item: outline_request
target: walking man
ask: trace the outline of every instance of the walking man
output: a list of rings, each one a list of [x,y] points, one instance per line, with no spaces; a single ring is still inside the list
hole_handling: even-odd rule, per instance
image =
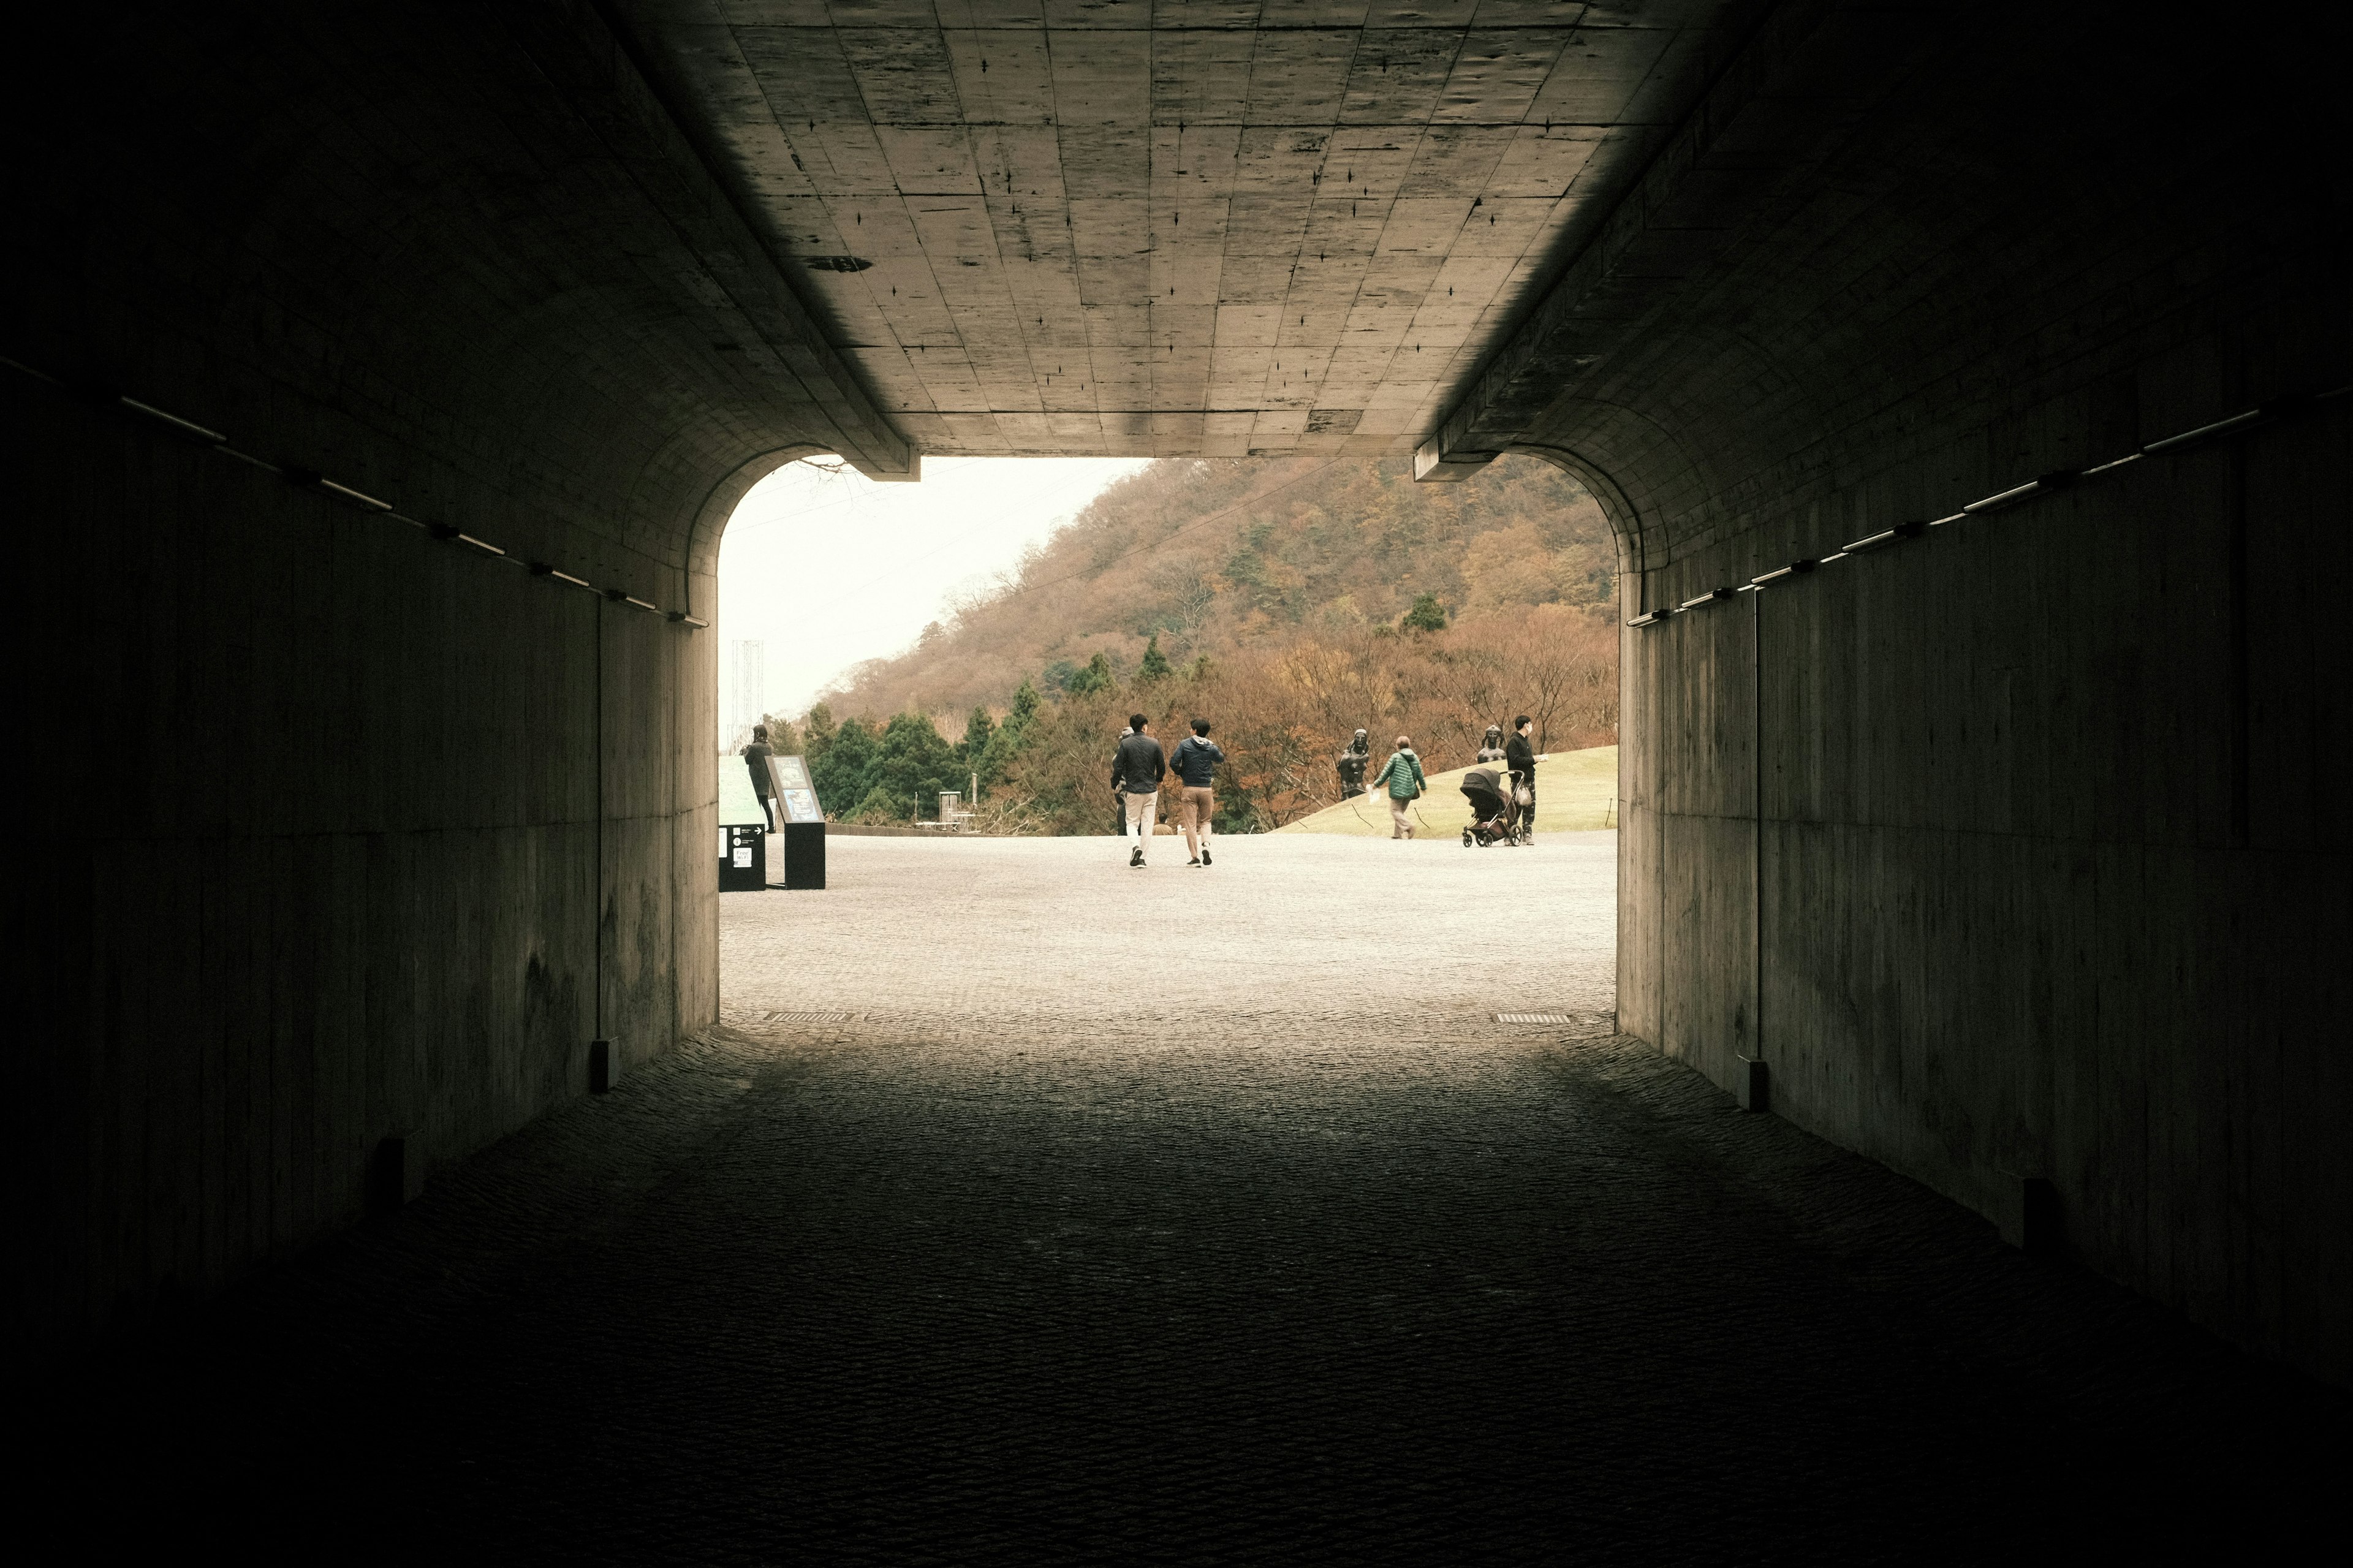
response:
[[[1523,843],[1532,842],[1535,799],[1535,791],[1536,758],[1531,742],[1532,720],[1523,713],[1514,720],[1514,734],[1505,746],[1504,759],[1518,811]]]
[[[1413,828],[1408,811],[1409,804],[1425,791],[1426,780],[1422,768],[1407,735],[1397,737],[1396,750],[1372,782],[1373,789],[1386,788],[1393,822],[1393,839],[1412,839]]]
[[[1112,784],[1124,802],[1126,827],[1140,834],[1128,865],[1142,868],[1155,826],[1157,792],[1167,771],[1166,758],[1158,741],[1151,736],[1146,716],[1138,712],[1130,717],[1130,733],[1121,741],[1113,766]]]
[[[1187,866],[1207,867],[1211,863],[1210,836],[1214,806],[1213,784],[1215,767],[1224,760],[1220,748],[1208,739],[1211,726],[1208,721],[1197,717],[1190,721],[1191,734],[1179,742],[1169,765],[1180,782],[1180,822],[1191,857]]]
[[[769,762],[772,752],[768,741],[768,731],[765,725],[754,725],[751,741],[740,752],[745,763],[766,824],[766,832],[773,834],[779,831],[775,804],[772,798],[773,786]]]

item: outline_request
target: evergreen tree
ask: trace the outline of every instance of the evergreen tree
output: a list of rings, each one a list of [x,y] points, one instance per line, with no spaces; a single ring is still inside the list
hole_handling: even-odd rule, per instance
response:
[[[1138,679],[1142,682],[1155,682],[1172,674],[1172,668],[1159,648],[1156,633],[1150,637],[1138,669]]]
[[[976,768],[980,760],[986,753],[996,727],[994,721],[985,707],[976,706],[967,717],[964,736],[956,750],[968,770]]]
[[[1016,692],[1004,729],[1017,733],[1025,729],[1035,717],[1041,706],[1042,699],[1033,684],[1026,679]]]
[[[832,743],[837,732],[836,724],[828,707],[822,701],[810,708],[804,719],[804,742],[807,756],[812,766],[822,757]]]
[[[765,717],[764,721],[769,732],[768,744],[776,755],[790,755],[801,752],[801,742],[797,731],[789,719],[780,715],[771,714]]]
[[[1401,629],[1417,632],[1433,632],[1444,629],[1447,625],[1447,614],[1433,593],[1423,592],[1418,595],[1399,624]]]
[[[1098,650],[1092,658],[1087,665],[1071,675],[1064,685],[1065,693],[1074,696],[1082,696],[1095,692],[1114,692],[1118,688],[1118,683],[1105,655]]]
[[[821,803],[837,816],[845,815],[862,801],[871,785],[865,774],[877,749],[874,736],[862,721],[851,717],[833,731],[824,752],[811,761],[812,780]],[[813,737],[821,706],[810,714],[808,727]]]
[[[997,727],[975,767],[984,787],[1005,777],[1007,768],[1020,750],[1043,702],[1035,684],[1026,679],[1016,692],[1006,720]]]
[[[935,810],[938,793],[962,786],[963,761],[941,736],[928,715],[904,711],[889,721],[862,774],[864,791],[858,800],[857,816],[911,821]]]

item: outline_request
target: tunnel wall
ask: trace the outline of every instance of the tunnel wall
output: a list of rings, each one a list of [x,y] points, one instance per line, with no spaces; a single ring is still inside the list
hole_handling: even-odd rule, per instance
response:
[[[2321,402],[1625,632],[1620,988],[1621,1025],[1733,1088],[1748,1056],[1767,1062],[1774,1110],[1997,1217],[2015,1210],[2025,1177],[2052,1183],[2067,1253],[2249,1346],[2342,1383],[2353,1378],[2353,1083],[2341,1043],[2353,994],[2353,844],[2334,802],[2353,757],[2353,644],[2332,598],[2353,565],[2353,397]],[[1841,31],[1829,7],[1813,40],[1852,60],[1865,36],[1886,56],[1888,93],[1800,161],[1760,157],[1788,112],[1770,84],[1712,128],[1729,168],[1768,195],[1740,214],[1721,258],[1644,286],[1674,300],[1597,374],[1567,382],[1532,442],[1575,454],[1626,494],[1632,609],[1669,608],[1909,521],[1935,519],[2048,472],[2073,472],[2250,409],[2343,386],[2353,370],[2345,192],[2296,115],[2316,106],[2278,53],[2150,51],[2117,32],[2021,56],[1904,33],[1885,12]],[[2262,109],[2190,153],[2163,140],[2158,115],[2187,85]],[[1792,77],[1820,67],[1802,42],[1787,51]]]
[[[14,377],[2,384],[18,502],[38,519],[33,580],[78,584],[72,601],[47,604],[19,670],[19,745],[44,758],[23,879],[36,910],[19,996],[31,999],[26,1106],[39,1111],[17,1151],[35,1163],[41,1319],[69,1325],[204,1295],[261,1258],[343,1227],[364,1214],[382,1139],[402,1137],[408,1185],[587,1087],[589,1041],[611,1037],[625,1071],[715,1015],[715,780],[708,748],[714,670],[709,638],[289,486],[281,479]]]
[[[28,805],[8,855],[32,920],[10,954],[22,1050],[8,1144],[26,1217],[18,1262],[36,1365],[102,1325],[181,1306],[366,1214],[385,1138],[403,1139],[405,1189],[588,1087],[590,1041],[611,1038],[623,1073],[717,1015],[715,691],[712,565],[727,508],[757,474],[797,451],[842,450],[872,470],[906,461],[810,344],[789,339],[791,299],[587,6],[516,4],[433,14],[386,5],[90,8],[11,59],[0,425],[21,583],[15,736]],[[67,64],[107,62],[103,95]],[[141,413],[128,397],[227,439]]]

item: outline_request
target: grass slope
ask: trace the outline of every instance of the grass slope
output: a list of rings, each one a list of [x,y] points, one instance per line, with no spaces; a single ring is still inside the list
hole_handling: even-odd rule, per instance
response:
[[[1615,745],[1548,754],[1538,764],[1535,830],[1541,833],[1615,827],[1619,749]],[[1385,799],[1367,796],[1343,802],[1280,827],[1276,832],[1352,835],[1388,838],[1392,829]],[[1458,790],[1463,774],[1475,764],[1428,775],[1429,792],[1415,804],[1418,831],[1425,837],[1456,837],[1471,821],[1469,804]]]

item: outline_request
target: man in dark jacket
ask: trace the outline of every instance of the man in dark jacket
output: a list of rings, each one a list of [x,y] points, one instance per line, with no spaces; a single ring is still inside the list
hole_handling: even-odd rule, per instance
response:
[[[1140,712],[1130,717],[1131,733],[1121,741],[1112,767],[1112,785],[1124,798],[1128,829],[1141,834],[1131,856],[1130,867],[1142,868],[1155,826],[1157,792],[1167,770],[1166,757],[1158,742],[1150,735],[1147,717]]]
[[[1213,788],[1216,767],[1224,761],[1222,751],[1208,737],[1211,726],[1207,720],[1195,718],[1190,726],[1193,732],[1179,742],[1169,765],[1179,780],[1179,822],[1192,857],[1187,865],[1206,868],[1212,863],[1210,837],[1215,807]]]
[[[1530,738],[1533,721],[1524,713],[1514,720],[1514,733],[1504,748],[1504,759],[1514,790],[1514,799],[1520,802],[1519,819],[1524,842],[1532,841],[1535,809],[1535,784],[1536,759]],[[1520,795],[1525,790],[1525,801]]]
[[[766,823],[766,831],[773,834],[779,831],[772,795],[773,787],[769,761],[772,754],[765,725],[754,726],[752,741],[740,752],[745,763]]]

